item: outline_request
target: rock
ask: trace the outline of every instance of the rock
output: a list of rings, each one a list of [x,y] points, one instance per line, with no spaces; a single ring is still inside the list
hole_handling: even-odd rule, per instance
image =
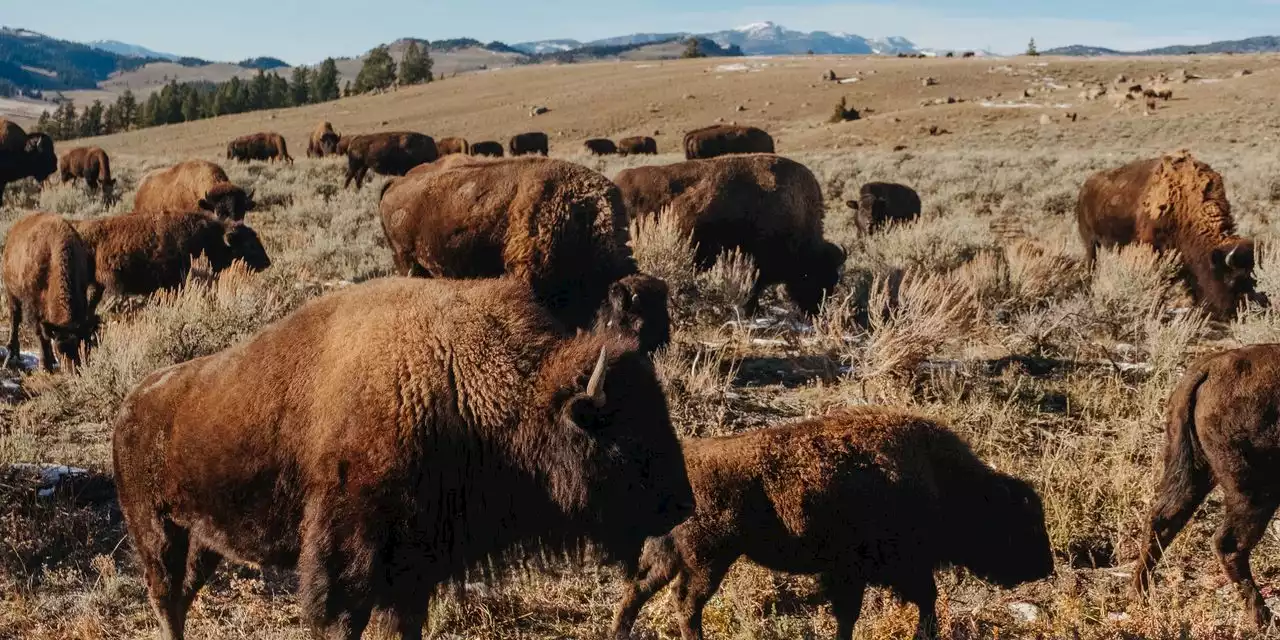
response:
[[[696,97],[692,94],[683,94],[683,99],[689,100],[694,99]]]
[[[938,81],[932,77],[927,77],[922,79],[922,86],[926,87],[938,85]]]
[[[1041,114],[1039,121],[1041,125],[1050,125],[1053,121],[1051,117],[1047,114]]]
[[[1038,621],[1043,615],[1042,610],[1035,604],[1023,602],[1018,602],[1007,605],[1009,610],[1016,618],[1022,622],[1031,623]]]
[[[536,106],[531,109],[530,113],[530,117],[535,117],[549,112],[551,110],[544,106]]]
[[[892,150],[895,152],[903,151],[909,148],[905,145],[899,144],[894,146]]]
[[[1120,74],[1113,80],[1113,84],[1120,85],[1128,82],[1129,80],[1128,76],[1124,74]]]
[[[743,105],[738,105],[735,109],[735,111],[740,112],[746,111],[748,109]]]
[[[1234,77],[1239,78],[1250,75],[1252,75],[1252,71],[1248,69],[1242,69],[1235,72]]]
[[[1036,96],[1036,89],[1032,88],[1028,88],[1023,91],[1023,98],[1030,98]]]
[[[1078,118],[1078,113],[1074,112],[1069,112],[1064,115],[1066,119],[1071,122],[1076,122]]]

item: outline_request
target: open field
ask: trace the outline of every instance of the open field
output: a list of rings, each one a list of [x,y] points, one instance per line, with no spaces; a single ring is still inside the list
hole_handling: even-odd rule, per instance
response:
[[[815,57],[530,67],[472,74],[425,86],[287,111],[263,112],[59,144],[59,150],[92,143],[111,152],[124,198],[110,208],[71,185],[12,185],[0,214],[0,236],[30,208],[82,218],[129,210],[138,178],[149,169],[193,156],[219,160],[230,137],[270,128],[289,138],[296,165],[227,165],[233,181],[255,189],[262,209],[249,215],[272,256],[273,268],[255,277],[230,271],[214,283],[197,276],[185,290],[148,301],[108,302],[101,347],[78,375],[0,375],[0,638],[144,639],[156,629],[110,487],[110,420],[123,395],[148,371],[222,349],[325,291],[389,274],[392,265],[375,208],[380,180],[360,192],[340,191],[343,162],[305,160],[305,134],[323,118],[345,133],[412,128],[432,135],[504,140],[517,131],[542,130],[552,134],[552,153],[614,175],[630,165],[673,162],[681,133],[721,118],[770,129],[782,153],[808,165],[819,178],[827,201],[826,235],[850,253],[841,287],[813,323],[797,317],[775,293],[758,319],[737,316],[750,273],[739,266],[694,275],[680,237],[647,226],[632,238],[642,268],[668,279],[673,289],[674,345],[656,356],[678,430],[684,438],[733,433],[857,404],[898,404],[950,423],[993,466],[1031,481],[1043,497],[1057,564],[1055,577],[1005,592],[956,570],[939,573],[941,627],[948,638],[1254,638],[1210,545],[1222,506],[1214,495],[1161,564],[1152,602],[1134,602],[1126,589],[1162,452],[1164,401],[1191,358],[1214,349],[1280,340],[1280,313],[1252,308],[1230,323],[1213,323],[1187,308],[1186,296],[1169,278],[1174,266],[1139,249],[1103,255],[1095,279],[1086,277],[1073,212],[1076,193],[1088,174],[1143,156],[1187,146],[1225,176],[1240,233],[1268,243],[1280,240],[1273,220],[1280,211],[1279,56],[1224,56],[1151,59],[912,60]],[[496,586],[467,581],[438,598],[429,627],[438,638],[602,638],[621,590],[613,570],[550,560],[544,568],[513,573]],[[812,579],[772,574],[743,562],[705,610],[709,639],[829,638],[835,624]],[[227,566],[193,606],[188,638],[306,638],[288,573]],[[923,219],[867,239],[859,237],[843,201],[872,179],[915,186],[925,202]],[[1209,80],[1173,85],[1175,97],[1147,115],[1142,105],[1080,100],[1078,82],[1109,82],[1121,72],[1137,80],[1180,69]],[[870,591],[858,629],[859,639],[906,637],[916,613],[881,590]],[[655,133],[664,156],[595,159],[577,153],[582,139]],[[70,464],[90,471],[87,481],[43,499],[12,463]],[[636,627],[639,639],[679,637],[666,597],[649,604]],[[1254,554],[1254,571],[1269,598],[1280,583],[1280,548],[1272,533]],[[825,123],[840,96],[875,112],[861,122]],[[1258,274],[1260,290],[1280,297],[1280,269],[1264,254]],[[819,80],[828,69],[860,81],[842,85]],[[920,107],[922,99],[964,97],[962,104]],[[531,120],[527,107],[536,103],[553,111]],[[901,283],[892,312],[888,283]],[[1025,97],[1026,88],[1068,86]],[[34,335],[23,329],[24,348],[34,350]]]

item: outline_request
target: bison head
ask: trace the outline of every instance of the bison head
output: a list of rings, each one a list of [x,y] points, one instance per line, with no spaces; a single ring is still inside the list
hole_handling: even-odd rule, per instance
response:
[[[984,480],[965,488],[970,493],[962,509],[966,512],[953,515],[970,525],[951,534],[952,556],[955,563],[965,567],[982,579],[1006,588],[1047,577],[1053,572],[1054,564],[1041,499],[1030,485],[1019,479],[993,472]]]
[[[320,148],[325,155],[332,155],[338,152],[339,136],[334,133],[327,133],[321,136]]]
[[[86,355],[91,349],[96,348],[100,322],[99,316],[91,313],[88,317],[70,326],[62,327],[47,327],[54,340],[60,361],[67,364],[67,369],[73,369],[81,364],[82,355]]]
[[[1257,303],[1265,303],[1265,296],[1257,292],[1253,272],[1255,264],[1255,244],[1250,240],[1234,238],[1221,243],[1210,251],[1207,257],[1207,264],[1190,265],[1194,273],[1194,286],[1199,302],[1217,319],[1228,319],[1233,317],[1240,305],[1247,300]]]
[[[28,159],[27,164],[28,174],[38,182],[43,184],[58,168],[58,161],[54,148],[54,143],[51,137],[43,133],[34,133],[29,136],[25,145],[25,151]]]
[[[243,220],[246,214],[254,209],[256,205],[253,199],[254,191],[246,192],[239,187],[226,183],[219,183],[209,190],[204,197],[196,204],[200,209],[212,213],[220,219],[238,222]]]
[[[665,282],[655,277],[643,274],[635,274],[624,278],[611,285],[607,303],[601,308],[596,325],[620,330],[638,339],[642,352],[651,353],[670,342],[670,318],[668,308],[668,288]]]
[[[229,253],[228,263],[235,260],[243,261],[249,269],[256,272],[265,270],[271,266],[271,262],[264,247],[255,231],[241,222],[228,225],[224,235],[224,240]]]
[[[825,297],[833,290],[840,280],[842,267],[846,259],[845,251],[833,243],[823,241],[817,246],[802,270],[786,282],[787,293],[796,305],[806,314],[813,315],[818,312]]]

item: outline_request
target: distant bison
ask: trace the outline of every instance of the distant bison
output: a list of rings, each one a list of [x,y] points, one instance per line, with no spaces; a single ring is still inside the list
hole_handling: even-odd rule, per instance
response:
[[[439,155],[435,142],[430,136],[412,132],[389,132],[360,135],[351,140],[347,149],[348,167],[344,184],[345,189],[354,179],[357,191],[361,188],[369,169],[381,175],[402,176],[417,165],[436,161]]]
[[[324,121],[318,124],[310,136],[307,151],[307,157],[323,157],[339,153],[338,146],[340,137],[334,130],[330,122]]]
[[[1265,297],[1256,291],[1253,270],[1255,262],[1254,242],[1237,236],[1222,176],[1184,151],[1159,158],[1140,161],[1112,170],[1098,173],[1087,180],[1077,201],[1077,218],[1088,265],[1093,266],[1098,249],[1133,244],[1147,244],[1157,252],[1178,251],[1183,261],[1182,275],[1197,302],[1219,319],[1232,317],[1240,303],[1248,299],[1265,304]]]
[[[98,191],[104,199],[110,199],[114,189],[115,182],[112,176],[109,157],[100,147],[81,147],[70,150],[61,157],[59,163],[60,180],[65,183],[71,183],[78,179],[84,179],[90,192]]]
[[[228,143],[226,155],[226,159],[247,162],[254,160],[269,161],[274,162],[278,160],[292,164],[293,160],[288,153],[285,139],[279,134],[271,132],[257,133],[239,137]]]
[[[949,429],[923,418],[883,408],[867,408],[730,436],[684,441],[684,454],[695,497],[695,516],[666,535],[646,542],[638,572],[625,591],[614,621],[614,635],[624,639],[644,603],[671,580],[677,579],[674,593],[684,640],[702,639],[701,611],[735,561],[742,556],[772,570],[819,575],[837,621],[836,639],[851,640],[867,585],[886,585],[920,609],[916,638],[933,638],[937,631],[935,570],[952,564],[964,567],[983,579],[1007,588],[1049,576],[1054,569],[1041,499],[1026,482],[990,469]]]
[[[655,155],[658,153],[656,140],[651,137],[630,137],[622,139],[618,143],[618,150],[621,155]]]
[[[6,367],[17,367],[20,363],[19,330],[25,310],[35,327],[41,346],[42,363],[46,370],[52,370],[54,362],[54,345],[66,369],[78,364],[81,346],[91,338],[97,327],[97,319],[91,309],[86,296],[91,277],[89,251],[70,223],[55,214],[37,213],[22,217],[9,228],[4,245],[2,263],[4,286],[9,305],[10,329]]]
[[[616,155],[618,152],[618,147],[612,140],[606,139],[590,139],[584,142],[584,147],[587,152],[593,155]]]
[[[58,159],[55,152],[52,138],[42,132],[29,135],[16,124],[4,118],[0,118],[0,205],[3,205],[3,193],[8,183],[31,177],[40,185],[58,170]]]
[[[463,578],[470,568],[492,567],[523,552],[572,550],[591,540],[605,558],[633,568],[646,537],[663,534],[692,514],[692,494],[660,381],[648,359],[635,351],[634,342],[605,333],[572,334],[554,321],[518,282],[383,278],[324,296],[221,353],[162,369],[143,379],[124,401],[113,426],[114,467],[121,507],[164,636],[181,638],[188,608],[222,559],[297,569],[301,617],[317,638],[360,638],[375,609],[386,611],[399,638],[420,638],[433,592],[443,582]]]
[[[471,155],[471,148],[466,139],[459,137],[448,137],[442,139],[437,142],[438,151],[440,156],[453,155],[457,154],[466,155]]]
[[[855,212],[855,222],[862,235],[868,235],[891,223],[902,223],[914,220],[920,216],[922,208],[920,197],[914,189],[904,185],[893,183],[872,182],[862,185],[860,192],[860,200],[847,201],[846,205]]]
[[[483,141],[471,145],[471,155],[476,156],[486,156],[500,158],[504,157],[504,149],[501,143],[494,141]]]
[[[1223,520],[1212,543],[1229,579],[1238,587],[1252,619],[1261,629],[1271,625],[1272,615],[1250,569],[1250,553],[1266,534],[1280,494],[1280,432],[1276,421],[1280,411],[1280,344],[1252,346],[1208,356],[1191,365],[1170,398],[1166,416],[1166,438],[1163,473],[1153,499],[1146,540],[1133,581],[1135,591],[1144,595],[1150,590],[1152,572],[1165,551],[1183,529],[1216,484],[1223,488]]]
[[[682,231],[692,235],[700,268],[709,268],[723,252],[737,249],[752,257],[760,273],[745,307],[753,312],[765,287],[782,282],[794,303],[806,313],[816,314],[825,296],[836,286],[845,257],[843,249],[823,239],[824,207],[820,184],[806,167],[789,159],[771,155],[750,155],[691,161],[663,166],[648,166],[625,170],[615,177],[631,217],[649,214],[676,215]]]
[[[775,153],[775,146],[772,137],[764,130],[754,127],[731,125],[715,125],[686,133],[684,140],[686,159],[706,159],[732,154]]]
[[[547,134],[539,132],[531,132],[516,135],[510,139],[509,146],[510,155],[514,157],[525,155],[540,154],[538,155],[547,156],[549,152],[549,143]]]
[[[226,220],[240,221],[255,208],[252,191],[248,192],[232,183],[223,169],[214,163],[201,160],[190,160],[166,169],[152,171],[143,177],[135,198],[135,211],[141,213],[182,213],[204,210]]]

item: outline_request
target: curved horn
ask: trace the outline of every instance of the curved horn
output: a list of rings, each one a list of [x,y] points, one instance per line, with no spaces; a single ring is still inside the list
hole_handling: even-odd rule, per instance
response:
[[[1234,255],[1238,249],[1238,246],[1233,246],[1226,256],[1223,263],[1227,266],[1232,266],[1232,262]]]
[[[589,380],[586,390],[586,394],[598,402],[602,402],[604,398],[603,393],[603,385],[605,373],[606,359],[606,348],[602,347],[601,351],[592,374]]]

